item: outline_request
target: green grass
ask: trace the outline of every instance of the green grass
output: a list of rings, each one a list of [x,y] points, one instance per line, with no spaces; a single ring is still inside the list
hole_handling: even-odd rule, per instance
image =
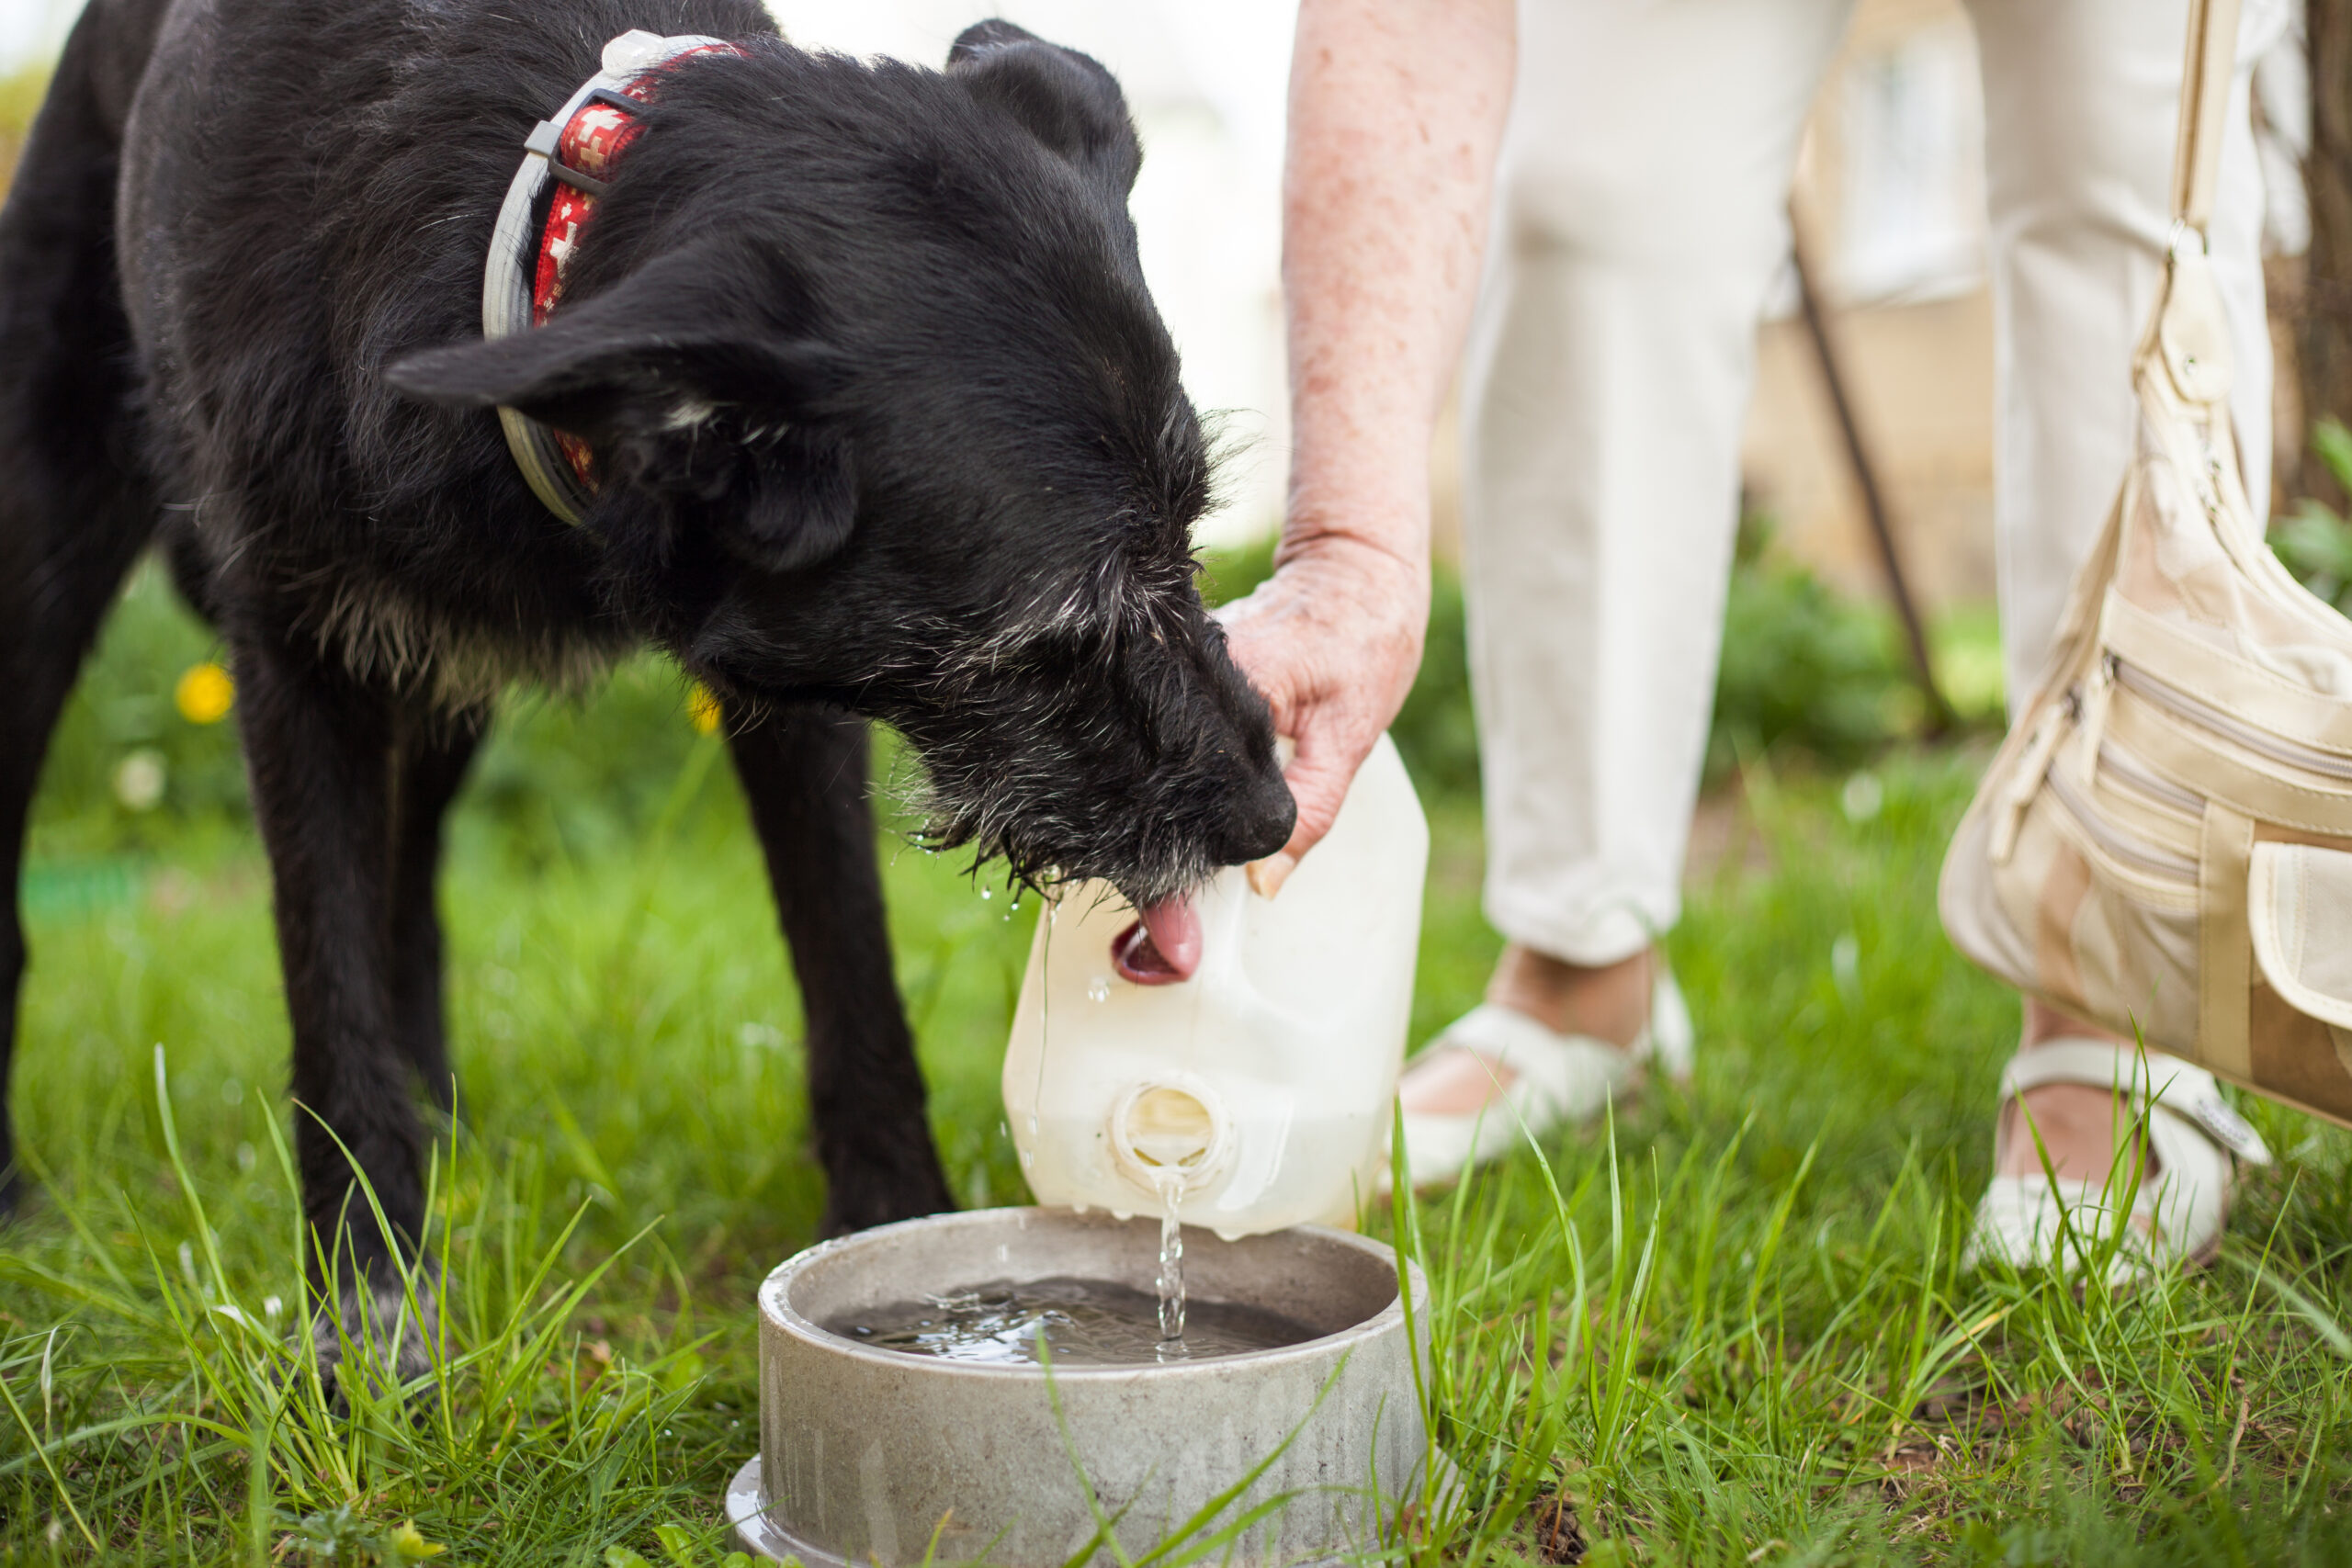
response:
[[[286,1167],[285,1023],[268,931],[266,871],[241,818],[229,738],[169,715],[170,680],[209,646],[142,578],[58,741],[28,886],[35,945],[15,1096],[38,1202],[0,1241],[0,1545],[7,1562],[389,1562],[437,1545],[449,1563],[718,1562],[718,1492],[756,1441],[755,1280],[810,1236],[821,1190],[806,1148],[797,1007],[763,878],[716,743],[691,733],[673,676],[636,665],[590,710],[530,705],[503,729],[459,819],[447,886],[455,1048],[469,1113],[440,1146],[430,1245],[452,1278],[449,1375],[406,1405],[363,1389],[348,1419],[330,1416],[285,1337],[300,1311],[297,1212]],[[1935,925],[1932,878],[1977,757],[1889,752],[1874,762],[1883,805],[1855,820],[1871,793],[1788,759],[1750,761],[1741,825],[1670,942],[1703,1034],[1697,1080],[1520,1156],[1403,1222],[1433,1281],[1431,1403],[1474,1506],[1419,1519],[1384,1555],[1401,1563],[1567,1557],[1566,1508],[1593,1562],[2325,1563],[2350,1560],[2352,1139],[2261,1104],[2245,1107],[2282,1157],[2246,1191],[2220,1265],[2128,1297],[1958,1271],[1955,1258],[1988,1160],[1990,1094],[2014,1027],[2013,1003],[1951,953]],[[974,1205],[1023,1200],[995,1085],[1030,915],[894,840],[885,845],[899,963],[952,1183]],[[1476,807],[1452,790],[1431,797],[1435,847],[1415,1024],[1422,1036],[1475,999],[1498,944],[1479,918]],[[134,812],[109,793],[119,758],[143,748],[167,760],[164,801]]]

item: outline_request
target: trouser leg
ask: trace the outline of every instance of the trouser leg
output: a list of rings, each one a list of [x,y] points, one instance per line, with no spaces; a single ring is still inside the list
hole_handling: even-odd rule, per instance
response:
[[[1465,371],[1465,576],[1485,780],[1489,919],[1511,940],[1573,963],[1606,964],[1636,953],[1676,919],[1686,836],[1706,740],[1737,502],[1739,434],[1753,381],[1756,330],[1764,293],[1786,254],[1785,200],[1806,108],[1852,6],[1847,0],[1530,0],[1521,6],[1521,78],[1500,186],[1487,289]]]
[[[2187,27],[2187,0],[1971,0],[1984,75],[1990,248],[1996,327],[1996,537],[2004,648],[2011,707],[2022,706],[2038,682],[2074,574],[2096,540],[2132,455],[2134,416],[2128,366],[2156,299],[2170,226],[2169,189]],[[2259,252],[2264,195],[2246,102],[2254,53],[2275,38],[2286,17],[2278,0],[2248,0],[2210,244],[2231,325],[2233,357],[2233,412],[2256,516],[2267,513],[2271,367]]]

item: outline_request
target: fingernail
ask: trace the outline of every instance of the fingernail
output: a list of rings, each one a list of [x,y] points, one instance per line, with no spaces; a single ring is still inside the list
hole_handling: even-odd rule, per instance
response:
[[[1246,878],[1251,889],[1261,897],[1272,899],[1298,863],[1298,857],[1285,850],[1260,861],[1249,863],[1245,869]]]

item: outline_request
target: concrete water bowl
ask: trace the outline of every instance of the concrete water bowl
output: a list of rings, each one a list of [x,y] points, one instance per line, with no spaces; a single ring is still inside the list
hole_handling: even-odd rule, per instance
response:
[[[1304,1343],[1246,1354],[1163,1364],[1055,1368],[1001,1364],[944,1359],[864,1345],[820,1326],[876,1308],[995,1280],[1078,1276],[1151,1290],[1158,1271],[1159,1224],[1026,1207],[943,1215],[876,1228],[808,1249],[775,1270],[761,1288],[761,1454],[739,1472],[726,1503],[746,1550],[818,1568],[982,1560],[1012,1568],[1058,1565],[1086,1545],[1102,1511],[1130,1555],[1153,1546],[1280,1449],[1262,1474],[1204,1529],[1215,1532],[1268,1498],[1289,1499],[1215,1559],[1241,1567],[1312,1562],[1371,1545],[1418,1486],[1428,1447],[1394,1252],[1375,1240],[1311,1225],[1230,1243],[1187,1226],[1184,1264],[1190,1295],[1268,1308],[1321,1333]],[[1419,1351],[1426,1359],[1425,1283],[1410,1267]]]

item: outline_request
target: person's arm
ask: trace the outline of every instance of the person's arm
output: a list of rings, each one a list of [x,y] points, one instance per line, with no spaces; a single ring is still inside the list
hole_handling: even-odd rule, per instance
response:
[[[1251,881],[1269,895],[1329,828],[1355,772],[1408,694],[1421,654],[1429,604],[1429,450],[1433,424],[1451,381],[1480,276],[1493,175],[1516,66],[1514,0],[1301,0],[1290,89],[1283,256],[1294,446],[1288,509],[1272,579],[1223,613],[1233,656],[1272,707],[1276,728],[1298,746],[1285,774],[1298,804],[1297,828],[1283,852],[1251,867]]]

